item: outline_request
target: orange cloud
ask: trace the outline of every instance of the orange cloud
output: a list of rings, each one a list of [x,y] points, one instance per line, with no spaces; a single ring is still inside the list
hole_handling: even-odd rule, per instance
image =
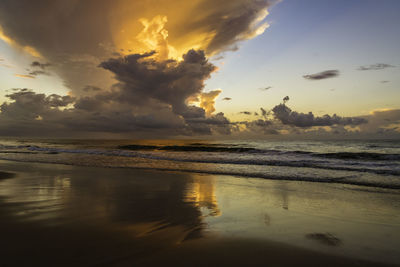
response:
[[[24,78],[35,79],[35,76],[29,75],[19,74],[15,74],[13,75],[20,78]]]
[[[204,109],[206,113],[207,116],[210,116],[215,110],[215,106],[214,108],[215,102],[215,100],[222,91],[223,90],[218,89],[213,91],[202,93],[200,95],[200,107]]]
[[[40,58],[41,57],[42,57],[40,53],[34,48],[30,46],[24,46],[20,45],[14,40],[5,34],[0,24],[0,39],[7,43],[9,45],[15,48],[23,51],[34,57]]]

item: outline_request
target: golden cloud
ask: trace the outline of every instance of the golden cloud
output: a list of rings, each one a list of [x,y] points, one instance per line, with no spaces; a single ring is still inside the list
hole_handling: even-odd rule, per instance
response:
[[[28,54],[32,56],[37,58],[41,58],[42,57],[40,53],[34,48],[30,46],[26,45],[25,46],[21,45],[20,45],[14,40],[5,34],[0,24],[0,39],[7,43],[7,44]]]
[[[19,74],[15,74],[13,75],[20,78],[24,78],[35,79],[35,76],[29,75]]]

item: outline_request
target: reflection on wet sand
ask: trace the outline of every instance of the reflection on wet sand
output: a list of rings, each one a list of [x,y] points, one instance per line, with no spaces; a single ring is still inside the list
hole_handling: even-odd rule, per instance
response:
[[[8,231],[3,240],[10,240],[0,253],[6,261],[23,260],[9,257],[21,253],[38,260],[31,248],[35,246],[47,249],[51,256],[42,260],[57,259],[69,260],[62,257],[64,253],[60,242],[79,255],[85,255],[83,262],[103,250],[103,256],[95,256],[103,259],[111,257],[115,260],[119,257],[132,256],[131,250],[144,255],[172,244],[178,244],[186,240],[200,237],[204,227],[202,209],[209,209],[213,215],[219,212],[215,198],[212,181],[193,179],[190,174],[160,173],[155,174],[147,171],[135,171],[116,169],[83,168],[77,171],[67,166],[59,166],[54,170],[54,166],[27,164],[31,167],[19,173],[15,179],[8,179],[0,182],[0,228]],[[119,247],[118,251],[113,251],[108,257],[106,251],[111,247]],[[85,252],[88,245],[97,248]],[[19,163],[9,163],[16,168]],[[17,221],[21,226],[14,225]],[[49,244],[59,243],[54,246]]]
[[[289,195],[288,188],[286,183],[284,183],[276,187],[276,193],[282,200],[282,208],[286,210],[289,210]]]
[[[191,181],[191,183],[188,183],[185,201],[192,203],[196,207],[200,208],[204,216],[217,216],[221,215],[221,211],[218,207],[218,205],[215,193],[215,177],[203,175],[204,176],[194,176]]]
[[[0,250],[1,264],[16,266],[28,266],[41,264],[45,266],[114,265],[126,262],[129,267],[134,263],[163,263],[163,259],[176,260],[171,255],[175,255],[188,263],[200,255],[205,263],[215,262],[245,264],[244,259],[262,264],[277,263],[286,258],[285,253],[296,253],[305,262],[326,262],[326,255],[272,243],[270,240],[305,247],[327,253],[341,253],[347,256],[347,251],[356,252],[358,258],[365,255],[363,244],[369,244],[367,260],[379,259],[383,253],[388,261],[396,262],[400,238],[398,232],[400,219],[397,213],[400,209],[394,203],[398,203],[399,196],[395,194],[380,198],[380,194],[356,193],[323,185],[249,179],[234,177],[165,172],[156,172],[126,169],[89,168],[60,165],[2,162],[1,171],[18,174],[14,178],[0,180],[0,228],[4,244]],[[326,246],[322,242],[332,241],[338,235],[341,246]],[[392,225],[380,226],[391,218]],[[158,262],[153,255],[161,255]],[[336,233],[334,236],[319,233]],[[338,262],[332,259],[331,266]],[[376,210],[377,214],[371,214],[371,210]],[[351,207],[345,203],[355,203]],[[348,261],[338,261],[344,265]]]
[[[215,197],[212,190],[213,186],[207,179],[201,181],[191,178],[190,174],[171,174],[165,173],[160,177],[150,172],[139,172],[139,176],[129,178],[129,172],[122,170],[102,170],[94,169],[84,172],[68,174],[68,168],[66,166],[65,175],[54,176],[38,169],[36,173],[29,173],[29,177],[22,175],[17,179],[4,181],[0,194],[6,197],[6,202],[15,207],[15,215],[24,215],[24,220],[41,220],[41,223],[61,223],[70,220],[86,221],[88,223],[120,225],[131,229],[133,225],[149,225],[147,232],[153,232],[170,227],[180,226],[188,235],[193,231],[198,231],[203,226],[201,221],[202,215],[200,208],[206,207],[213,214],[219,213]],[[46,214],[58,215],[51,217],[37,216]]]

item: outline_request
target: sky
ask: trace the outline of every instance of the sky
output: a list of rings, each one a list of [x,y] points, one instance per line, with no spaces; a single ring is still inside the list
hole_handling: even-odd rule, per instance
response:
[[[203,0],[185,1],[149,0],[145,1],[109,0],[2,0],[0,6],[0,136],[128,138],[262,138],[271,139],[324,138],[335,139],[358,138],[400,138],[400,54],[398,46],[400,42],[400,2],[395,0],[341,0],[331,1],[309,0],[300,1],[292,0],[273,1],[263,0]]]

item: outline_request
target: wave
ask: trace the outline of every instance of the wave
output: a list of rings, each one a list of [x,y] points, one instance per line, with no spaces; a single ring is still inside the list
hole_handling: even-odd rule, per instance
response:
[[[178,145],[164,146],[142,145],[128,145],[118,146],[118,149],[129,150],[155,150],[164,151],[187,152],[230,152],[235,153],[248,152],[252,151],[253,152],[260,151],[256,149],[248,147],[226,146],[216,144],[212,145],[205,145],[198,143],[189,145]]]
[[[138,145],[130,145],[118,146],[118,149],[126,150],[139,151],[151,150],[158,151],[189,152],[217,152],[240,153],[249,153],[272,154],[283,154],[306,155],[310,155],[314,157],[341,159],[345,160],[349,159],[360,160],[371,160],[375,161],[394,160],[400,160],[400,154],[372,153],[374,152],[341,152],[323,153],[319,153],[308,151],[296,150],[292,151],[271,149],[259,149],[251,147],[243,147],[235,145],[229,145],[229,146],[217,144],[212,144],[192,143],[194,144],[178,146],[180,145],[166,146]]]
[[[215,144],[193,143],[188,145],[142,145],[134,144],[117,146],[116,149],[123,151],[153,151],[176,152],[200,152],[223,153],[235,153],[244,154],[248,153],[253,154],[278,155],[309,155],[316,158],[347,160],[379,161],[395,161],[400,160],[400,154],[368,152],[339,152],[323,153],[300,150],[288,150],[266,149],[262,149],[231,144]],[[40,151],[49,150],[54,151],[58,149],[58,152],[72,152],[71,149],[41,147],[32,145],[21,145],[17,146],[3,145],[0,144],[0,149],[12,150],[13,149],[27,149],[33,151]],[[76,153],[84,152],[84,149],[76,149]]]
[[[295,158],[282,158],[274,159],[262,157],[257,157],[257,154],[250,157],[228,157],[221,155],[214,157],[206,156],[197,154],[196,156],[189,154],[181,154],[157,153],[121,150],[109,150],[79,149],[55,148],[32,146],[23,146],[29,151],[23,152],[18,150],[14,153],[21,153],[25,154],[41,152],[47,154],[69,153],[74,154],[100,155],[105,156],[140,158],[154,160],[170,161],[191,163],[244,165],[292,167],[299,168],[309,168],[342,171],[348,171],[366,173],[371,173],[383,175],[389,175],[400,176],[399,164],[386,162],[385,163],[373,162],[366,163],[353,161],[349,162],[339,162],[327,160],[318,160],[310,158],[297,159]],[[151,150],[150,146],[145,146],[145,150]],[[4,151],[8,154],[14,152],[10,151]],[[297,153],[297,151],[293,151],[289,153]],[[303,150],[299,154],[305,154]],[[290,152],[280,152],[285,154]],[[143,148],[137,149],[143,151]]]
[[[379,161],[388,160],[400,160],[400,154],[386,154],[382,153],[360,152],[337,152],[335,153],[313,153],[312,155],[314,156],[327,158],[344,159],[369,160]]]
[[[173,168],[145,167],[138,166],[102,166],[100,167],[111,168],[117,168],[138,169],[156,171],[164,171],[183,172],[204,174],[223,175],[227,175],[240,177],[257,178],[272,180],[294,181],[305,182],[328,183],[335,184],[351,185],[386,189],[400,189],[400,183],[384,183],[374,180],[375,181],[365,180],[359,180],[353,179],[359,177],[356,175],[349,175],[340,177],[328,178],[320,178],[309,176],[303,176],[297,175],[291,176],[263,173],[253,172],[231,171],[224,171],[201,169],[191,169],[181,168],[183,169]],[[13,159],[2,159],[5,160],[10,160],[20,162],[31,162],[53,164],[60,164],[78,166],[93,166],[85,162],[62,162],[45,160]]]

